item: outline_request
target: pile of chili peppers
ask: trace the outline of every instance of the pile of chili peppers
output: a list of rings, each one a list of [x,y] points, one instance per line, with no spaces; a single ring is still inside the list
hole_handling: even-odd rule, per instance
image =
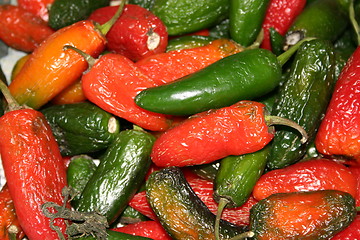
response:
[[[16,4],[0,4],[0,39],[6,46],[25,54],[14,65],[10,76],[5,76],[0,66],[0,155],[6,183],[0,186],[0,240],[77,239],[153,239],[157,240],[194,239],[234,240],[239,239],[333,239],[360,239],[360,218],[357,212],[360,207],[360,41],[360,2],[353,0],[175,0],[91,0],[87,1],[55,0],[18,0]]]

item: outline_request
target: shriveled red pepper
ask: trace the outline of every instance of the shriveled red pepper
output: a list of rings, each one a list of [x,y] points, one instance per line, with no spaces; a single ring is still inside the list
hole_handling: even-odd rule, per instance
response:
[[[22,239],[24,236],[24,234],[17,218],[13,202],[9,192],[8,186],[5,184],[2,188],[0,192],[0,210],[1,208],[0,215],[0,239],[5,240],[11,240],[11,236],[16,239]]]
[[[154,80],[159,85],[174,81],[175,80],[189,74],[197,71],[225,57],[239,52],[243,50],[243,48],[235,43],[235,42],[228,39],[218,39],[205,46],[196,48],[177,50],[146,57],[135,63],[141,70],[145,74]]]
[[[18,220],[24,232],[29,239],[58,239],[58,235],[50,226],[50,219],[43,215],[41,205],[47,202],[53,202],[60,205],[63,205],[62,189],[67,185],[65,165],[50,126],[41,112],[28,108],[22,108],[14,107],[15,101],[7,91],[5,85],[2,83],[0,87],[3,92],[10,106],[10,109],[15,109],[4,114],[0,119],[0,152],[5,175],[10,194],[13,201]],[[54,224],[64,233],[66,225],[64,219],[55,219]]]
[[[340,74],[336,83],[333,94],[324,117],[321,123],[315,139],[315,145],[319,153],[326,155],[342,155],[360,161],[360,93],[360,47],[358,47],[349,59]]]
[[[39,17],[18,6],[6,4],[0,6],[0,39],[6,44],[12,48],[22,51],[27,52],[31,52],[35,50],[44,40],[55,32],[48,26],[46,22]]]
[[[71,45],[95,57],[99,55],[105,48],[106,40],[103,35],[107,32],[112,23],[106,24],[96,27],[93,22],[89,20],[81,21],[59,30],[46,39],[40,47],[36,48],[17,75],[9,85],[10,92],[20,104],[24,104],[32,108],[37,109],[44,105],[60,92],[80,78],[83,72],[87,67],[87,62],[78,54],[72,51],[65,52],[62,48],[66,45]],[[119,5],[119,13],[120,15],[123,5]]]
[[[202,200],[212,213],[216,214],[218,209],[218,205],[213,196],[213,182],[209,180],[202,179],[194,174],[190,174],[188,171],[184,171],[184,175],[192,188],[198,197]],[[248,225],[249,221],[250,209],[257,201],[251,196],[242,206],[235,208],[228,208],[224,209],[221,218],[237,225]],[[153,220],[156,220],[157,218],[146,198],[146,193],[147,192],[143,191],[136,194],[129,203],[130,206],[143,214]]]
[[[147,237],[156,240],[170,240],[172,239],[158,221],[152,221],[148,220],[150,221],[143,221],[126,225],[122,227],[119,227],[111,229],[111,230],[129,234],[137,236]]]
[[[333,240],[353,240],[360,239],[360,215],[357,215],[353,222],[350,225],[340,232],[330,239]]]
[[[130,4],[126,4],[122,15],[116,22],[110,31],[106,35],[108,42],[107,49],[113,52],[124,55],[134,61],[136,61],[144,57],[159,53],[165,52],[168,40],[168,36],[165,24],[155,15],[150,11],[138,5]],[[102,24],[109,20],[115,13],[117,9],[117,6],[108,6],[95,10],[88,18]]]
[[[54,1],[55,0],[17,0],[17,4],[22,8],[23,8],[32,13],[35,15],[39,16],[41,18],[46,22],[48,22],[49,15],[48,10],[50,6]]]
[[[92,59],[95,64],[91,64],[90,69],[81,77],[82,88],[86,98],[103,109],[117,116],[125,119],[145,129],[153,131],[163,131],[167,129],[171,126],[171,119],[165,115],[151,112],[143,109],[136,105],[134,99],[139,92],[147,88],[155,86],[155,83],[148,77],[140,72],[133,62],[125,56],[119,54],[109,53],[101,56],[98,60]],[[66,51],[77,51],[83,55],[85,54],[75,49]],[[89,55],[83,57],[91,58]]]
[[[239,155],[254,152],[260,150],[271,141],[274,135],[273,127],[268,126],[274,124],[275,118],[265,114],[264,109],[265,105],[261,103],[253,101],[241,101],[228,107],[203,112],[192,116],[173,128],[168,130],[155,141],[151,155],[152,161],[157,165],[161,167],[176,166],[180,167],[210,163],[230,155]]]
[[[306,4],[306,0],[270,0],[268,8],[266,12],[262,27],[264,31],[264,37],[260,47],[266,49],[271,50],[270,34],[269,29],[274,28],[280,35],[284,35],[295,19],[302,11]]]
[[[284,168],[270,171],[261,176],[254,187],[253,192],[254,197],[258,200],[263,199],[273,194],[278,193],[321,190],[337,190],[346,192],[350,194],[355,198],[357,194],[357,180],[350,170],[350,169],[343,165],[334,161],[326,159],[313,159],[297,163]]]

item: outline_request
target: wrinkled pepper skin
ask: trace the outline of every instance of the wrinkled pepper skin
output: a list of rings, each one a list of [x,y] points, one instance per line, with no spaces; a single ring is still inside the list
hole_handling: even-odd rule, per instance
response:
[[[146,190],[147,198],[150,204],[161,224],[174,240],[191,239],[202,239],[215,240],[214,227],[216,217],[197,196],[188,183],[181,170],[176,167],[170,167],[153,172],[149,177],[146,183]],[[247,226],[238,226],[221,219],[219,225],[219,234],[222,240],[233,237],[245,231]]]
[[[167,28],[168,34],[172,36],[185,34],[194,32],[213,26],[217,23],[226,18],[228,11],[228,0],[198,0],[195,2],[191,0],[155,0],[150,10],[163,21]]]
[[[329,103],[336,80],[335,75],[335,59],[334,46],[329,42],[324,40],[316,39],[303,43],[297,51],[288,76],[283,85],[279,88],[279,92],[271,114],[277,116],[289,119],[297,123],[305,129],[309,137],[309,141],[304,144],[300,142],[301,136],[295,131],[285,126],[275,126],[276,131],[267,163],[267,169],[278,169],[292,164],[300,160],[305,155],[307,144],[314,139],[323,116]]]
[[[357,182],[356,178],[352,173],[349,168],[340,163],[338,163],[332,160],[324,159],[311,159],[306,161],[296,163],[285,168],[269,171],[260,177],[254,188],[253,193],[254,197],[258,200],[263,199],[273,194],[278,193],[321,190],[337,190],[349,193],[355,198],[357,194]]]
[[[63,48],[66,45],[71,45],[95,57],[99,55],[104,50],[106,41],[104,37],[95,28],[93,22],[89,21],[80,21],[68,27],[59,30],[48,38],[37,48],[33,52],[20,71],[9,86],[10,91],[19,104],[24,104],[32,108],[37,109],[45,104],[67,87],[79,79],[88,66],[87,62],[78,54],[72,51],[64,51]]]
[[[17,2],[18,6],[38,16],[46,22],[48,22],[49,16],[48,7],[55,1],[53,0],[17,0]]]
[[[163,131],[167,129],[171,126],[171,120],[166,115],[151,112],[143,109],[137,106],[134,101],[135,96],[141,91],[150,87],[155,86],[155,83],[148,77],[138,70],[135,64],[129,59],[124,56],[117,54],[110,53],[104,55],[99,58],[95,65],[92,66],[90,71],[84,74],[82,78],[82,88],[87,99],[106,111],[125,119],[145,129],[153,131]]]
[[[360,239],[360,215],[357,215],[353,222],[347,227],[343,230],[334,236],[331,240],[351,240]]]
[[[16,240],[21,239],[25,236],[24,232],[23,232],[18,220],[17,217],[12,199],[7,185],[5,184],[2,188],[0,192],[0,209],[2,210],[0,213],[0,239],[5,240],[11,240],[10,235],[11,230],[9,231],[9,227],[14,228],[18,232],[16,233],[12,233]]]
[[[209,110],[232,105],[241,100],[251,100],[269,93],[279,85],[281,78],[281,66],[276,56],[267,50],[258,48],[243,51],[223,58],[198,71],[170,83],[156,87],[147,89],[138,94],[135,99],[137,105],[147,110],[164,114],[175,115],[183,115],[187,116]]]
[[[53,135],[50,127],[42,113],[31,109],[21,109],[8,112],[0,118],[0,151],[6,179],[10,194],[13,200],[18,219],[26,235],[30,239],[42,239],[51,240],[58,239],[57,233],[50,228],[50,219],[43,215],[41,205],[50,201],[60,205],[63,205],[62,189],[67,185],[66,178],[66,169],[57,144]],[[64,233],[65,227],[65,223],[63,219],[56,219],[55,224]]]
[[[121,15],[106,35],[107,42],[107,49],[112,52],[124,55],[134,61],[138,61],[142,58],[159,53],[165,52],[168,41],[168,36],[166,27],[162,21],[158,17],[148,10],[137,5],[130,4],[126,4]],[[108,21],[114,15],[118,8],[118,6],[108,6],[96,10],[87,18],[102,24]]]
[[[126,225],[121,227],[113,228],[112,230],[114,231],[121,232],[133,235],[145,237],[148,237],[155,240],[172,240],[172,239],[167,233],[160,223],[157,221],[152,221],[148,220]]]
[[[262,28],[262,25],[270,0],[229,0],[229,30],[231,38],[242,46],[247,47],[254,43],[259,33]]]
[[[289,28],[292,24],[295,19],[302,11],[306,4],[306,0],[270,0],[270,2],[266,12],[264,20],[262,24],[262,27],[264,31],[264,38],[260,46],[260,47],[265,49],[272,50],[271,42],[270,37],[270,27],[274,28],[281,36],[285,35]]]
[[[33,14],[18,6],[5,4],[0,6],[0,39],[5,43],[12,48],[25,52],[31,52],[35,50],[44,40],[54,33],[54,30],[49,27],[41,18]]]
[[[183,49],[155,55],[141,59],[141,60],[135,63],[143,73],[155,81],[159,86],[176,80],[187,75],[195,72],[227,56],[240,52],[243,48],[239,46],[229,39],[217,39],[202,47],[187,49]]]
[[[334,190],[323,190],[319,191],[300,192],[290,193],[280,193],[272,195],[258,202],[251,210],[251,219],[250,228],[255,234],[254,238],[258,240],[267,239],[319,239],[329,239],[333,236],[347,227],[355,219],[356,215],[355,201],[350,194]]]
[[[345,66],[342,70],[336,83],[334,91],[326,112],[318,130],[315,141],[316,147],[321,154],[328,155],[343,155],[360,161],[360,96],[358,93],[360,90],[359,78],[360,68],[360,48],[359,46],[348,60]]]
[[[197,114],[187,119],[178,125],[162,134],[155,142],[151,155],[152,161],[158,166],[163,167],[174,166],[178,167],[205,164],[215,161],[230,155],[239,155],[254,152],[260,150],[272,140],[273,136],[272,129],[267,126],[264,116],[264,105],[258,102],[246,101],[240,101],[234,105]]]

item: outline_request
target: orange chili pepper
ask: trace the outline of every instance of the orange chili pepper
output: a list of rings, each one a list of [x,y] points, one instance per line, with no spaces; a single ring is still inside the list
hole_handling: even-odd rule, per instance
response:
[[[79,79],[72,84],[66,88],[52,99],[51,102],[51,103],[59,105],[64,104],[69,104],[73,103],[82,102],[86,100],[88,98],[86,98],[82,89],[82,87],[81,80]]]
[[[95,26],[93,22],[89,20],[80,21],[57,31],[44,41],[42,45],[36,49],[34,51],[9,86],[10,91],[20,105],[26,105],[32,108],[37,109],[45,104],[63,90],[80,78],[82,74],[86,69],[88,64],[80,55],[72,51],[63,51],[64,45],[71,45],[94,57],[98,56],[104,49],[106,45],[106,40],[104,36],[123,9],[124,3],[119,8],[118,14],[108,22],[100,26]]]

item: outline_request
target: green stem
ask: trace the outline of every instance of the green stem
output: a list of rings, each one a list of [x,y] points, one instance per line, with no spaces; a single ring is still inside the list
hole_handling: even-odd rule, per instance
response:
[[[304,128],[300,126],[300,125],[293,121],[288,119],[277,116],[275,116],[267,115],[266,117],[265,115],[265,120],[268,126],[275,125],[283,125],[291,127],[297,130],[301,133],[302,137],[300,141],[303,145],[308,139],[308,135]]]
[[[220,236],[219,232],[221,216],[223,211],[225,207],[229,202],[229,200],[225,198],[220,198],[218,205],[217,213],[215,223],[215,238],[216,240],[220,240]]]
[[[71,49],[78,53],[85,59],[89,66],[89,69],[95,64],[96,60],[95,58],[94,58],[90,55],[86,53],[81,50],[74,47],[70,45],[66,45],[62,48],[65,50]]]
[[[259,47],[262,42],[264,38],[264,31],[262,28],[258,35],[255,41],[249,46],[244,49],[254,49],[259,48]]]
[[[16,100],[11,94],[9,90],[7,85],[2,81],[0,81],[0,90],[3,94],[7,103],[8,103],[8,107],[10,111],[22,108],[17,102]]]
[[[291,57],[298,49],[302,43],[313,40],[316,38],[310,37],[309,38],[305,38],[299,41],[294,45],[291,47],[286,51],[277,57],[278,60],[281,66],[283,66]]]
[[[246,232],[245,232],[234,237],[227,240],[241,240],[247,238],[251,238],[255,235],[254,232],[250,231]]]
[[[360,45],[360,28],[356,20],[354,6],[354,0],[352,0],[351,2],[350,0],[349,14],[350,20],[351,22],[357,37],[357,44]]]
[[[101,25],[97,25],[96,27],[104,36],[108,33],[111,28],[115,23],[119,17],[120,17],[125,5],[125,2],[127,1],[122,0],[120,3],[118,8],[115,14],[110,20],[105,23]]]

